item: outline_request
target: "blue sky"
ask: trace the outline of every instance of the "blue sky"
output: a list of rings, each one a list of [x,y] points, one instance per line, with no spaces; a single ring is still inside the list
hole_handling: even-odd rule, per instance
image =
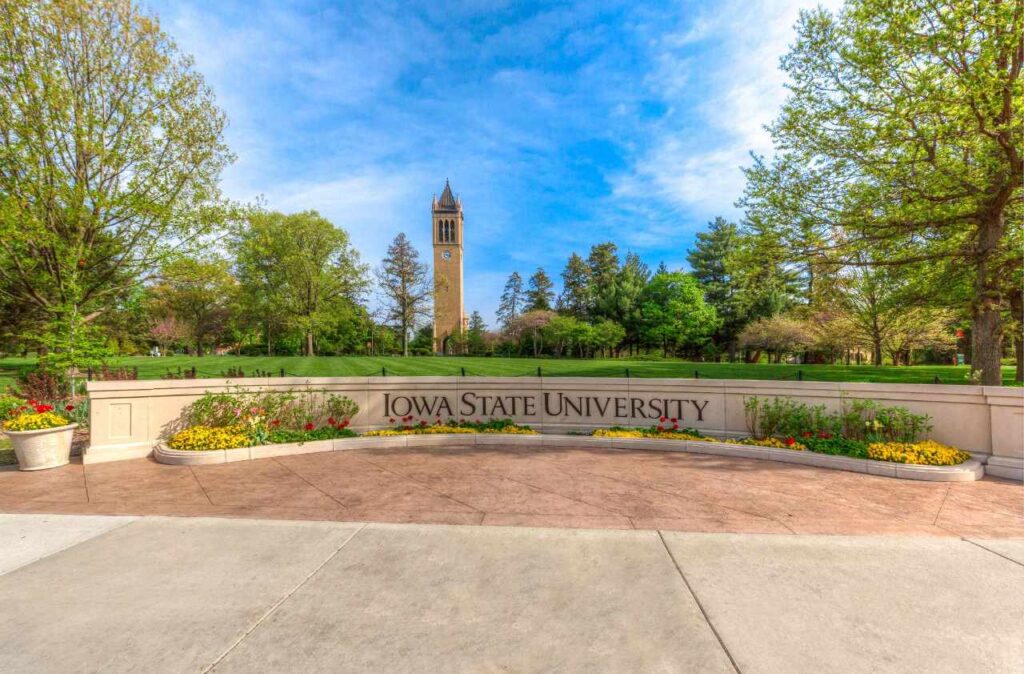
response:
[[[238,160],[224,173],[224,191],[229,198],[249,202],[261,196],[270,208],[290,212],[314,208],[348,231],[366,261],[376,266],[394,235],[404,230],[429,261],[431,199],[449,177],[466,213],[466,310],[480,310],[490,324],[503,283],[513,269],[527,276],[542,265],[556,281],[568,255],[609,239],[639,254],[652,266],[682,267],[695,234],[715,215],[738,218],[734,203],[743,189],[741,166],[749,163],[749,152],[770,152],[770,140],[762,127],[773,118],[786,93],[776,64],[790,42],[799,9],[814,7],[815,0],[652,2],[586,0],[578,3],[485,2],[359,2],[224,0],[166,0],[149,4],[184,52],[192,54],[231,121],[226,137]]]

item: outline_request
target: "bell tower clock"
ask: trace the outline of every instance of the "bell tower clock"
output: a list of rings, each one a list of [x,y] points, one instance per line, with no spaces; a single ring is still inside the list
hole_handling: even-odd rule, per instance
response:
[[[447,180],[440,198],[433,198],[432,208],[434,283],[434,316],[433,331],[434,351],[438,353],[453,353],[452,337],[463,335],[467,327],[467,319],[464,312],[463,289],[463,214],[461,201],[453,195]]]

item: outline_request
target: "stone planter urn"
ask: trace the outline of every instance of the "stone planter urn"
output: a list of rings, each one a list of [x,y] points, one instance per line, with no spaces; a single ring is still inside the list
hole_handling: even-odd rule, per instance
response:
[[[18,431],[5,431],[6,435],[10,438],[18,461],[20,471],[31,471],[59,467],[69,463],[73,436],[77,423],[63,426],[40,430]]]

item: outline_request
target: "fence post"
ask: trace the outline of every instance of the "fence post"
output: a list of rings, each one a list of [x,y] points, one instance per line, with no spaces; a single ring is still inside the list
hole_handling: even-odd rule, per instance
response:
[[[695,369],[694,373],[694,377],[695,379],[699,379],[700,377],[699,371]]]
[[[93,370],[91,366],[87,368],[87,379],[88,381],[92,381],[93,377]]]
[[[461,367],[461,376],[464,377],[466,376],[466,372],[465,367]]]
[[[627,379],[630,378],[630,370],[627,366],[627,368],[625,368],[625,376]]]
[[[798,381],[802,381],[803,379],[803,374],[802,369],[799,369],[797,373],[797,379]]]
[[[537,369],[537,375],[538,377],[542,377],[542,375],[541,366],[538,366]]]
[[[194,380],[196,377],[197,373],[196,366],[193,366],[191,369],[191,376]]]
[[[386,377],[387,376],[386,371],[386,367],[382,367],[382,377]]]
[[[940,384],[940,380],[938,376],[936,375],[934,378],[933,383],[936,384]]]

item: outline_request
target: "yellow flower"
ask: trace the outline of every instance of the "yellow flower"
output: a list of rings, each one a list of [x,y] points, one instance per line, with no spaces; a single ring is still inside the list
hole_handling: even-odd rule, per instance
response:
[[[681,432],[668,430],[660,431],[654,431],[643,429],[605,428],[607,429],[597,429],[592,434],[593,437],[613,438],[642,438],[717,442],[719,441],[713,438],[703,437]]]
[[[41,413],[33,413],[23,414],[3,422],[3,430],[15,432],[52,429],[68,425],[70,422],[65,418],[52,412],[45,412]]]
[[[787,445],[785,441],[775,438],[767,438],[758,440],[754,438],[746,438],[739,441],[738,444],[758,446],[783,449],[789,449],[798,451],[802,451],[807,449],[805,445],[799,442],[795,442]]]
[[[248,446],[250,442],[248,435],[244,432],[241,426],[222,427],[194,426],[174,434],[167,443],[172,449],[190,451],[206,451],[228,449]]]
[[[477,434],[482,432],[473,428],[443,425],[430,425],[426,426],[415,426],[408,428],[373,430],[366,432],[364,436],[377,437],[384,437],[405,435],[456,434]],[[489,429],[482,431],[483,433],[492,434],[531,435],[538,434],[535,430],[526,427],[516,426],[507,426],[500,429]]]
[[[870,459],[908,464],[927,465],[956,465],[962,463],[970,458],[970,454],[957,448],[944,445],[933,440],[927,440],[922,442],[910,443],[889,442],[873,443],[868,446],[868,455]]]

